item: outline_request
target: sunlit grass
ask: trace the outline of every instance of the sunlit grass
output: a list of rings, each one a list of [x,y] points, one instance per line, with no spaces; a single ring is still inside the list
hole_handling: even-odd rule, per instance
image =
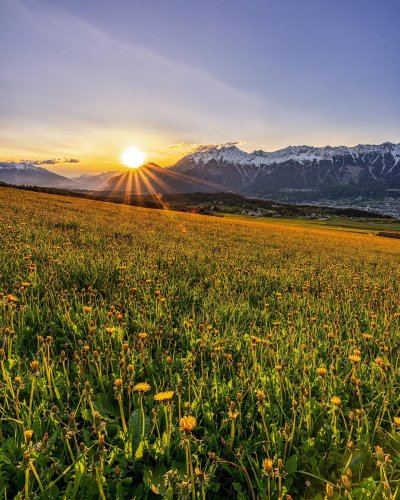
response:
[[[398,452],[400,447],[399,350],[400,305],[399,301],[400,241],[279,221],[264,222],[211,217],[136,208],[13,190],[0,189],[0,324],[3,344],[0,350],[0,491],[4,498],[141,498],[148,494],[192,498],[277,498],[289,494],[294,498],[395,497],[400,479]]]

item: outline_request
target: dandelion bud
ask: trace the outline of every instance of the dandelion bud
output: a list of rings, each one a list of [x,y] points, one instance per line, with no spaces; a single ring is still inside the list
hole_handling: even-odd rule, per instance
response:
[[[350,452],[353,453],[355,449],[355,445],[353,441],[349,441],[347,444],[347,446]]]
[[[29,444],[31,442],[33,434],[33,430],[26,430],[25,433],[24,433],[27,444]]]
[[[93,416],[94,420],[94,424],[97,426],[99,426],[101,423],[101,416],[99,412],[95,411],[94,410]]]
[[[328,499],[333,498],[334,493],[333,486],[329,483],[327,483],[326,486],[326,496]]]
[[[32,373],[36,373],[38,371],[39,367],[39,362],[36,360],[35,360],[30,363],[30,369]]]
[[[350,491],[351,489],[351,479],[346,475],[342,475],[341,477],[342,483],[346,491]]]
[[[273,470],[273,462],[271,459],[267,458],[263,460],[263,467],[266,474],[271,474]]]
[[[105,438],[104,435],[100,435],[99,438],[99,448],[100,450],[104,449],[105,442]]]

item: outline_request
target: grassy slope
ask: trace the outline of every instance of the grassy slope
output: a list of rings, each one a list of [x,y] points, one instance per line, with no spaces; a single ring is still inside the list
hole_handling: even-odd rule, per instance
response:
[[[192,448],[195,465],[208,475],[207,496],[250,494],[266,495],[269,481],[275,499],[279,482],[263,474],[263,459],[283,460],[287,472],[282,485],[296,498],[314,496],[330,480],[337,493],[345,493],[341,476],[347,463],[353,470],[354,495],[362,498],[364,487],[378,492],[382,485],[373,454],[375,445],[382,444],[387,452],[399,447],[393,419],[399,409],[398,387],[399,310],[398,293],[400,250],[399,241],[278,220],[252,221],[149,210],[2,188],[0,192],[0,289],[3,293],[0,309],[6,359],[3,364],[1,418],[8,419],[3,429],[0,458],[0,487],[11,495],[26,487],[26,476],[18,466],[24,451],[30,450],[45,489],[56,497],[77,487],[80,497],[115,496],[118,488],[129,498],[134,488],[139,498],[150,486],[149,474],[178,469],[183,489],[186,457],[180,445],[179,411],[197,417]],[[113,391],[114,379],[123,379],[123,406],[126,419],[133,413],[141,428],[140,408],[165,431],[166,422],[152,397],[158,390],[174,390],[174,407],[169,415],[172,434],[158,441],[157,428],[149,424],[137,457],[127,445],[131,438],[121,433],[122,421]],[[73,447],[71,453],[62,435],[70,428],[68,413],[77,410],[73,424],[79,426],[77,441],[85,443],[83,456]],[[33,451],[24,441],[22,430],[33,427],[35,447],[47,431],[51,437],[44,452]],[[107,429],[105,449],[99,447],[98,434],[92,432],[95,408]],[[28,364],[35,358],[40,364],[31,413],[28,406],[32,379]],[[139,381],[149,382],[152,390],[141,400],[130,388]],[[81,456],[83,476],[77,485],[76,475],[69,465]],[[243,471],[222,464],[223,459],[244,464],[252,484],[251,488]],[[355,368],[348,356],[360,349],[361,359]],[[48,348],[38,343],[38,335],[51,337]],[[334,394],[343,400],[340,409],[329,403]],[[28,486],[39,493],[38,483],[32,476]],[[327,367],[327,378],[318,377],[317,368]],[[122,468],[124,481],[115,477],[115,466]],[[210,461],[207,452],[214,451],[221,462]],[[400,477],[394,463],[392,480]],[[141,342],[139,332],[150,334]],[[231,452],[232,421],[235,425]],[[66,471],[55,486],[51,483]],[[349,455],[348,441],[354,442]]]

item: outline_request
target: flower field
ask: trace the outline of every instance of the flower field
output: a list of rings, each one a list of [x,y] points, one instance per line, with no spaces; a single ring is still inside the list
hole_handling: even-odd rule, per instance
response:
[[[400,480],[400,241],[365,234],[288,224],[283,221],[248,221],[146,209],[0,188],[0,498],[92,499],[195,498],[287,499],[294,498],[399,498]]]

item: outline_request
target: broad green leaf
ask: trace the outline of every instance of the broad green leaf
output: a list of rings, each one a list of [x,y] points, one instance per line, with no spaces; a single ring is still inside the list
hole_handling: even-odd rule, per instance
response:
[[[297,457],[296,455],[292,455],[286,462],[284,467],[287,474],[292,474],[296,472],[297,470]]]
[[[156,494],[160,495],[165,496],[167,491],[166,487],[164,485],[164,476],[167,471],[166,467],[162,465],[159,465],[154,468],[145,467],[144,471],[143,480],[146,487],[152,490]]]

